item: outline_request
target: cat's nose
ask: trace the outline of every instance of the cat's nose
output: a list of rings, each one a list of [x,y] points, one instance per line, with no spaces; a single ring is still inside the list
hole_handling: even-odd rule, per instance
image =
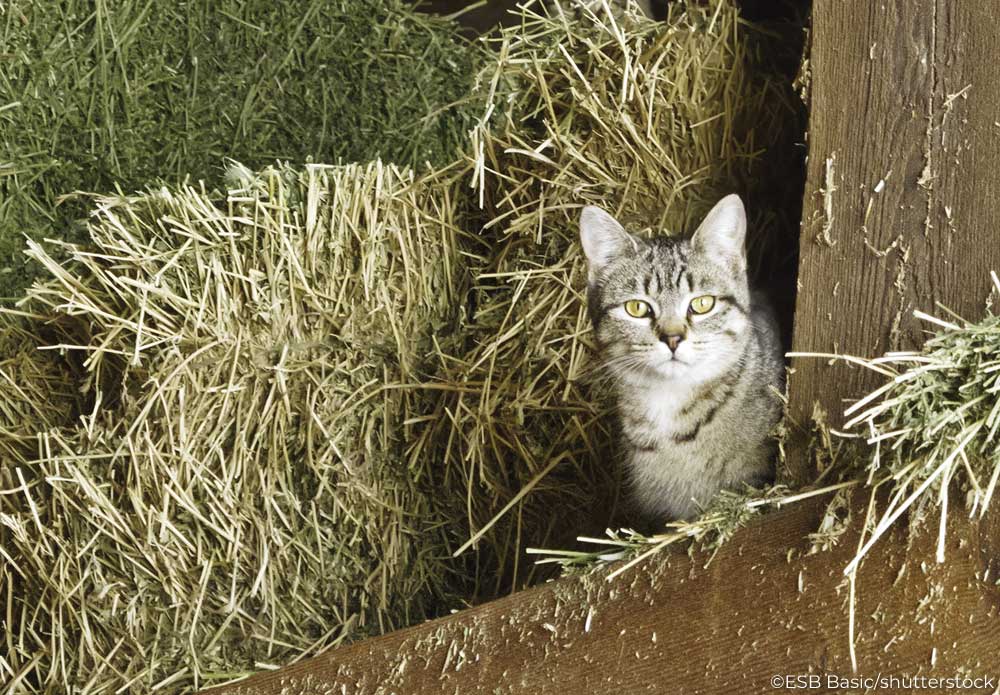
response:
[[[680,343],[684,340],[685,336],[683,334],[669,333],[660,334],[660,340],[667,345],[672,352],[676,352]]]

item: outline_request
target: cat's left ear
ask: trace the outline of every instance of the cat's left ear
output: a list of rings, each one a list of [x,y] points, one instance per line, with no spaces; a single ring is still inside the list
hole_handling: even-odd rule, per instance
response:
[[[747,225],[745,208],[739,196],[735,194],[730,194],[719,201],[710,211],[692,236],[691,243],[696,249],[712,256],[729,258],[745,262],[745,240]]]

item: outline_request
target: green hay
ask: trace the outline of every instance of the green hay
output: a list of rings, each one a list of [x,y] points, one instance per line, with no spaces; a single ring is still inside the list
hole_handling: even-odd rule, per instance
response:
[[[669,522],[665,532],[649,535],[627,528],[617,530],[607,529],[604,537],[581,536],[577,539],[583,543],[599,546],[598,550],[557,550],[529,548],[527,552],[531,555],[542,556],[537,564],[558,564],[566,574],[586,573],[607,563],[623,561],[614,571],[607,574],[607,579],[611,580],[647,558],[673,545],[689,542],[688,548],[691,553],[697,547],[711,553],[704,566],[709,564],[717,551],[740,528],[757,515],[767,504],[775,504],[788,497],[786,490],[779,485],[767,490],[748,489],[740,492],[721,491],[695,521]]]
[[[864,366],[885,376],[886,383],[845,410],[847,428],[859,433],[869,447],[866,484],[871,488],[870,506],[874,527],[864,529],[858,552],[844,573],[850,574],[872,546],[904,512],[909,512],[910,524],[919,524],[935,506],[940,516],[937,562],[945,561],[945,532],[952,482],[968,496],[956,503],[968,507],[968,514],[981,518],[987,511],[995,495],[1000,473],[1000,450],[996,445],[1000,426],[1000,318],[990,312],[977,323],[956,317],[943,320],[917,311],[916,316],[938,327],[938,332],[928,338],[920,351],[890,353],[883,357],[863,361]],[[884,486],[890,493],[885,508],[879,512],[875,493]],[[1000,283],[993,275],[999,292]]]
[[[441,345],[440,399],[415,450],[446,462],[445,472],[460,471],[466,493],[460,500],[473,550],[470,572],[479,579],[478,595],[489,597],[526,578],[532,567],[521,557],[526,546],[567,544],[582,529],[602,529],[613,519],[619,494],[619,467],[613,458],[604,389],[594,387],[591,330],[585,311],[585,269],[577,238],[578,211],[588,202],[602,205],[636,228],[686,232],[721,195],[737,190],[750,194],[756,216],[751,243],[756,248],[769,242],[777,230],[774,211],[761,202],[762,151],[780,143],[793,113],[778,87],[749,73],[751,58],[735,4],[724,2],[708,6],[674,3],[664,24],[633,16],[620,23],[586,11],[577,23],[524,10],[522,25],[506,30],[499,41],[497,66],[480,80],[492,90],[487,119],[473,134],[473,184],[486,218],[475,259],[481,264],[474,295],[475,312],[458,345]]]
[[[56,339],[40,345],[78,356],[88,376],[83,385],[84,413],[75,427],[39,431],[35,447],[0,469],[0,545],[8,559],[0,568],[6,626],[0,672],[19,681],[24,692],[111,692],[124,685],[146,692],[158,685],[185,692],[280,664],[353,637],[388,631],[435,614],[449,599],[448,539],[429,484],[432,458],[404,464],[404,443],[412,439],[410,416],[423,410],[418,381],[436,328],[454,322],[461,290],[450,178],[425,178],[377,164],[270,171],[250,179],[234,168],[239,185],[220,201],[193,187],[97,200],[87,247],[62,243],[67,260],[59,262],[35,244],[31,252],[51,278],[31,288],[26,305],[35,316],[59,324]],[[45,372],[24,379],[36,394],[48,379]]]
[[[868,503],[855,555],[844,569],[849,587],[851,664],[856,668],[854,620],[857,590],[857,570],[869,551],[905,513],[912,529],[924,523],[933,510],[938,514],[938,540],[935,561],[944,563],[947,521],[950,510],[960,505],[970,517],[982,518],[988,510],[1000,479],[1000,454],[996,445],[1000,424],[1000,320],[988,306],[987,315],[977,323],[952,315],[947,321],[916,310],[915,317],[938,327],[938,332],[927,339],[919,351],[888,353],[880,358],[864,359],[850,356],[798,354],[842,360],[873,370],[886,379],[884,384],[845,410],[847,432],[836,433],[839,437],[860,439],[868,449],[858,460],[868,462],[852,480],[850,467],[841,473],[848,479],[843,486],[864,486],[868,491]],[[827,517],[836,516],[841,501],[835,497],[828,506]],[[954,490],[964,492],[964,501],[950,499]],[[993,273],[995,287],[1000,293],[1000,279]]]
[[[417,13],[399,0],[342,0],[295,3],[231,0],[220,2],[85,2],[81,0],[13,0],[0,4],[0,184],[0,297],[14,298],[37,269],[23,264],[23,237],[81,238],[76,219],[84,216],[85,204],[72,200],[58,204],[60,197],[78,191],[137,190],[158,179],[179,182],[189,175],[218,183],[222,157],[231,157],[257,169],[279,158],[297,163],[384,160],[411,167],[451,162],[462,149],[481,105],[466,102],[485,51],[459,38],[454,23]]]

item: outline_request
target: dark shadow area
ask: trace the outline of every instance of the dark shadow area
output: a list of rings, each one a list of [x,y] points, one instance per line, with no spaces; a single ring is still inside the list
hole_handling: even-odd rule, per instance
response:
[[[751,250],[759,286],[768,292],[776,309],[782,330],[782,342],[786,351],[790,350],[797,283],[800,227],[805,180],[806,138],[808,111],[798,80],[806,43],[811,6],[810,0],[746,0],[739,3],[742,16],[761,30],[746,33],[753,46],[754,72],[779,82],[779,91],[787,101],[789,122],[782,132],[780,141],[763,153],[760,169],[762,179],[755,188],[755,198],[747,201],[752,214],[753,207],[775,211],[776,219],[767,221],[774,232],[760,248]]]

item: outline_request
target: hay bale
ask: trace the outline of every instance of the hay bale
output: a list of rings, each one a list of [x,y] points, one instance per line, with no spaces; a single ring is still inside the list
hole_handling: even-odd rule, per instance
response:
[[[24,267],[22,235],[66,237],[87,211],[85,201],[59,199],[76,191],[136,190],[162,178],[174,185],[189,176],[217,183],[223,155],[260,169],[278,158],[298,163],[383,160],[414,167],[448,164],[464,147],[481,105],[466,101],[485,51],[461,38],[454,22],[421,14],[400,0],[337,0],[329,2],[279,3],[250,0],[94,4],[85,0],[12,0],[0,6],[3,77],[0,81],[0,122],[5,135],[0,144],[0,297],[15,298],[30,281],[31,269]]]
[[[492,90],[487,115],[473,135],[473,181],[484,211],[474,317],[466,341],[443,358],[442,396],[421,440],[422,450],[446,461],[444,469],[468,485],[466,523],[479,551],[473,560],[483,596],[506,589],[525,546],[565,546],[578,532],[603,529],[613,515],[619,487],[602,394],[588,374],[593,347],[584,305],[585,265],[577,243],[577,217],[583,204],[603,205],[631,226],[672,232],[689,230],[721,195],[736,190],[757,198],[751,246],[762,246],[777,230],[775,210],[764,205],[759,156],[766,148],[783,146],[794,114],[787,96],[769,76],[753,77],[746,33],[734,2],[702,3],[671,3],[667,20],[661,24],[636,16],[623,20],[584,9],[578,22],[524,10],[523,23],[503,32],[496,65],[480,80]]]
[[[28,305],[35,314],[64,321],[66,350],[83,355],[85,411],[77,426],[45,433],[36,453],[17,462],[27,481],[26,494],[0,496],[4,533],[7,615],[14,618],[0,654],[27,692],[168,687],[168,692],[185,692],[285,662],[352,637],[386,631],[422,619],[448,603],[447,539],[429,487],[431,459],[405,464],[404,448],[423,394],[410,386],[422,377],[435,328],[454,322],[463,286],[449,177],[420,178],[392,165],[375,164],[265,171],[257,177],[235,168],[237,187],[221,200],[193,187],[98,199],[87,247],[64,243],[64,262],[32,243],[32,254],[51,278],[29,290]],[[3,474],[4,488],[16,487],[9,471]]]
[[[56,351],[39,351],[37,330],[47,330],[19,316],[0,316],[0,415],[0,461],[7,463],[25,460],[35,450],[38,433],[48,431],[68,424],[79,410],[79,393],[73,388],[72,367]],[[6,488],[17,487],[9,478],[17,478],[16,471],[0,470],[0,485]],[[55,335],[55,330],[48,330],[50,337]]]

